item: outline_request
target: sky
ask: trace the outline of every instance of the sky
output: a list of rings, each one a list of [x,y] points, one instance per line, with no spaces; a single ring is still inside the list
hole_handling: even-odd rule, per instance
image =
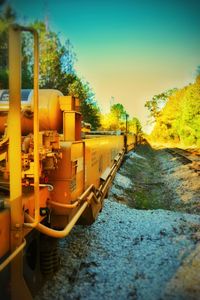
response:
[[[162,92],[175,87],[180,88],[195,80],[195,72],[200,63],[200,0],[194,0],[159,0],[92,0],[36,0],[32,1],[22,0],[10,0],[9,2],[15,10],[22,24],[27,23],[35,19],[46,20],[50,29],[60,34],[62,42],[69,38],[77,55],[76,69],[79,76],[89,82],[95,94],[99,105],[103,112],[107,112],[112,104],[122,103],[129,115],[139,118],[143,125],[146,124],[148,112],[144,106],[145,101]]]

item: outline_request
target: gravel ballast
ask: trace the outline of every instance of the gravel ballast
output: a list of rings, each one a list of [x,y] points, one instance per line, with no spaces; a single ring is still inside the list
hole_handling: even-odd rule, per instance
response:
[[[173,211],[161,209],[151,210],[142,210],[131,208],[133,205],[124,205],[125,201],[124,196],[131,197],[131,192],[137,191],[137,183],[131,175],[125,175],[131,163],[135,164],[136,160],[138,165],[142,161],[146,164],[147,157],[132,153],[128,157],[117,175],[103,210],[94,224],[90,227],[76,226],[68,237],[59,241],[59,251],[61,258],[61,265],[58,271],[45,285],[35,298],[36,300],[45,299],[86,299],[90,300],[99,299],[136,299],[140,300],[175,299],[200,299],[200,292],[197,286],[188,285],[181,286],[180,282],[185,264],[193,265],[189,257],[197,257],[197,249],[199,241],[198,234],[200,227],[200,216],[179,211]],[[199,269],[194,275],[194,280],[198,280]],[[118,197],[115,202],[114,198],[118,192]],[[155,174],[157,180],[160,174]],[[165,189],[161,183],[164,193]]]

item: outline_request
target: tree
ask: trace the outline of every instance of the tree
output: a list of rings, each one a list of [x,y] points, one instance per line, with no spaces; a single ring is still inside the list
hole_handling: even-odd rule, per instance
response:
[[[126,129],[126,117],[127,113],[124,107],[121,103],[117,103],[117,104],[112,105],[110,111],[111,119],[114,121],[112,126],[114,130],[119,130],[125,131]]]
[[[92,130],[96,130],[100,125],[100,112],[99,108],[95,99],[95,95],[91,88],[90,87],[88,82],[84,83],[78,78],[75,79],[68,87],[68,94],[78,98],[81,100],[80,106],[80,110],[84,121],[91,124],[92,128]]]
[[[47,29],[43,22],[35,22],[32,26],[36,29],[39,34],[40,46],[40,83],[39,81],[40,88],[54,88],[59,90],[65,95],[71,95],[80,99],[81,101],[81,110],[84,122],[90,122],[92,126],[92,129],[96,129],[99,125],[99,119],[97,106],[95,105],[94,96],[91,92],[88,84],[82,82],[80,78],[77,75],[74,69],[74,63],[76,59],[76,56],[73,50],[73,47],[69,39],[65,43],[63,46],[61,43],[58,34]],[[30,46],[32,42],[29,36],[29,41],[26,42],[26,46],[25,51],[26,57],[30,56]],[[29,60],[29,64],[33,65],[33,61]]]
[[[99,128],[100,124],[100,115],[99,108],[86,101],[82,101],[81,104],[81,110],[83,118],[84,121],[91,124],[92,128],[92,130],[97,130]]]
[[[198,66],[196,72],[196,83],[200,84],[200,66]]]
[[[45,27],[47,26],[41,21],[37,21],[30,25],[30,26],[36,29],[39,35],[39,66],[40,70],[39,77],[39,87],[42,88],[58,89],[65,95],[69,94],[79,98],[81,101],[81,111],[83,115],[83,121],[91,123],[93,129],[97,129],[100,124],[99,109],[95,99],[95,95],[90,88],[88,83],[83,83],[81,79],[77,75],[74,68],[74,63],[76,59],[76,55],[73,49],[73,47],[69,39],[63,45],[60,40],[59,35]],[[4,58],[1,62],[2,68],[0,65],[0,88],[8,88],[8,84],[7,49],[8,49],[7,42],[8,34],[7,30],[9,25],[12,24],[15,19],[15,15],[11,8],[7,7],[4,12],[3,17],[0,18],[0,36],[1,46],[0,50],[5,52],[0,56]],[[33,55],[33,36],[29,33],[26,32],[22,34],[22,88],[33,88],[33,66],[34,62]]]
[[[100,110],[98,105],[95,99],[95,95],[87,82],[86,84],[85,82],[84,87],[87,91],[87,98],[81,102],[81,111],[83,118],[84,121],[90,123],[92,127],[92,130],[97,130],[100,126]]]
[[[107,114],[105,114],[103,115],[102,113],[100,121],[101,125],[101,130],[106,131],[115,131],[120,129],[120,125],[118,121],[118,120],[115,115],[114,116],[111,112]]]
[[[73,82],[74,79],[76,79],[74,68],[74,59],[75,55],[72,51],[72,46],[68,39],[66,43],[67,47],[61,43],[58,34],[50,30],[47,30],[46,25],[42,22],[38,21],[32,24],[32,25],[37,31],[39,35],[40,51],[40,56],[39,54],[40,62],[40,88],[54,88],[59,90],[66,94],[67,87],[66,83]],[[28,53],[30,46],[31,42],[28,42],[25,52]]]
[[[8,75],[9,77],[8,70],[8,29],[10,25],[14,23],[16,19],[16,15],[12,8],[8,5],[6,6],[5,6],[0,17],[0,56],[1,60],[0,61],[0,89],[8,89]],[[26,34],[22,34],[22,88],[31,88],[32,86],[33,74],[32,67],[30,63],[32,61],[33,53],[31,53],[26,49],[25,45],[28,44],[29,39],[27,39],[27,32]]]
[[[30,33],[26,32],[23,32],[22,35],[22,63],[21,67],[22,75],[22,89],[29,89],[33,87],[33,66],[32,62],[33,58],[33,48],[30,47],[31,45],[30,41],[32,37]],[[29,48],[27,48],[27,45],[29,45]]]
[[[195,84],[188,86],[187,90],[186,90],[183,99],[182,97],[182,102],[180,116],[179,126],[178,130],[180,138],[180,139],[184,144],[189,145],[196,144],[200,147],[200,85],[197,81]]]
[[[142,127],[140,121],[135,117],[134,117],[129,121],[128,122],[128,131],[132,133],[137,134],[142,133]]]
[[[126,129],[126,119],[127,113],[124,107],[121,103],[118,103],[111,106],[109,114],[101,115],[101,129],[104,130],[109,130],[114,131],[118,130],[125,131]]]
[[[88,98],[89,92],[89,87],[83,84],[81,80],[77,77],[76,76],[70,84],[69,82],[68,89],[68,94],[78,98],[82,101],[84,101]]]
[[[149,116],[151,120],[156,121],[159,116],[160,116],[160,112],[165,105],[170,96],[178,89],[174,88],[157,95],[154,95],[152,98],[152,99],[146,101],[145,106],[149,111],[150,115]]]
[[[8,89],[8,31],[9,25],[13,23],[16,17],[15,13],[9,5],[6,5],[2,10],[2,12],[0,16],[0,89]]]
[[[200,126],[199,128],[200,120],[200,83],[197,79],[196,82],[178,90],[170,96],[164,108],[160,112],[159,117],[157,118],[155,126],[152,132],[151,137],[155,140],[163,142],[180,142],[187,146],[191,145],[195,145],[200,146]]]
[[[119,120],[121,120],[125,118],[126,112],[123,105],[121,103],[117,103],[117,104],[112,105],[110,111],[111,111],[111,115],[112,114]]]

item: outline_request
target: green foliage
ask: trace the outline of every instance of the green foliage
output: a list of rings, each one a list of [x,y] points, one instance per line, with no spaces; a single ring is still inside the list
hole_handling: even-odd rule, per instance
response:
[[[153,98],[149,100],[146,101],[145,106],[149,111],[150,115],[149,115],[152,119],[153,121],[157,120],[160,115],[160,112],[166,103],[168,99],[168,98],[178,89],[174,88],[157,95],[153,96]]]
[[[136,118],[135,117],[130,120],[127,118],[129,117],[124,107],[121,103],[118,103],[111,106],[110,111],[108,114],[101,115],[101,130],[110,131],[115,131],[120,130],[124,132],[126,131],[126,126],[128,131],[128,132],[135,133],[135,134],[143,132],[142,131],[142,127],[140,121]]]
[[[129,132],[136,134],[142,133],[142,127],[140,121],[135,117],[134,117],[129,121],[128,122],[128,128]]]
[[[88,86],[84,85],[80,79],[78,78],[74,78],[74,79],[68,86],[68,94],[78,98],[82,101],[85,101],[88,97],[89,93],[89,89]]]
[[[92,130],[97,130],[100,125],[100,112],[97,104],[95,99],[95,95],[92,91],[88,83],[84,83],[78,78],[76,78],[73,82],[69,84],[68,89],[68,94],[78,98],[81,100],[80,108],[82,115],[83,119],[86,123],[90,123],[91,125]]]
[[[13,23],[15,19],[15,14],[11,8],[11,7],[7,5],[8,6],[3,7],[2,11],[0,15],[0,89],[8,89],[8,31],[9,25]]]
[[[83,118],[84,121],[91,124],[92,128],[92,130],[97,130],[99,128],[100,124],[100,113],[98,107],[93,106],[90,102],[86,101],[82,101],[81,104],[81,110]]]
[[[40,39],[40,88],[54,88],[59,90],[65,95],[71,95],[80,99],[81,101],[81,111],[84,121],[90,123],[94,131],[99,125],[99,111],[97,107],[96,103],[94,99],[95,95],[92,93],[90,88],[88,84],[82,82],[80,78],[77,75],[74,69],[74,63],[76,59],[76,56],[73,50],[73,47],[69,39],[65,43],[63,46],[61,43],[59,37],[55,32],[48,30],[43,22],[34,22],[33,27],[38,31]],[[29,49],[28,47],[27,52],[28,54]],[[31,45],[28,42],[27,45]]]
[[[14,22],[16,18],[16,14],[15,13],[9,5],[8,5],[3,8],[0,18],[0,73],[0,89],[8,89],[8,75],[9,77],[8,68],[8,29],[10,25]],[[32,85],[32,78],[33,76],[30,62],[32,61],[33,53],[30,53],[30,51],[26,51],[26,49],[25,45],[28,44],[29,39],[27,39],[27,34],[22,34],[22,88],[30,88]]]
[[[121,103],[117,103],[117,104],[112,105],[110,109],[111,121],[112,119],[113,123],[111,126],[113,131],[114,130],[118,130],[125,131],[126,129],[126,116],[128,116],[128,115],[124,107]]]
[[[126,114],[126,112],[122,104],[121,103],[117,103],[117,104],[112,105],[110,111],[111,111],[111,115],[112,114],[119,120],[121,120],[125,118]]]
[[[198,66],[196,72],[196,83],[200,84],[200,66]]]
[[[32,37],[30,33],[26,32],[25,34],[23,31],[22,36],[22,63],[21,67],[22,71],[22,88],[26,89],[34,87],[33,86],[33,67],[32,63],[33,55],[33,50],[30,46],[29,49],[26,45],[30,45],[29,46],[32,44],[30,42]]]
[[[179,131],[180,139],[183,143],[187,145],[200,143],[200,84],[196,83],[188,87],[182,100],[180,119],[180,124]]]
[[[74,69],[74,63],[76,59],[76,55],[73,49],[73,47],[69,39],[63,45],[60,40],[59,35],[52,31],[47,29],[45,23],[37,21],[30,25],[30,26],[35,28],[39,35],[39,84],[40,88],[58,89],[65,95],[72,95],[79,98],[81,101],[81,111],[83,115],[83,121],[91,123],[92,129],[96,129],[100,126],[99,119],[99,109],[96,103],[94,94],[89,86],[89,84],[83,83],[77,75]],[[0,19],[0,60],[0,89],[8,89],[8,26],[14,22],[16,17],[15,14],[10,6],[6,6],[3,10]],[[33,88],[33,66],[34,62],[33,57],[33,36],[29,33],[26,32],[22,34],[22,88]]]
[[[47,29],[45,23],[38,21],[30,25],[36,29],[39,35],[39,50],[40,74],[40,78],[39,82],[40,88],[52,88],[57,89],[61,91],[66,95],[68,84],[73,82],[74,79],[76,79],[75,72],[73,66],[75,54],[70,50],[70,41],[68,40],[66,46],[61,44],[58,34],[52,31]],[[30,36],[25,44],[24,51],[27,57],[28,55],[29,57],[31,45],[34,44]],[[33,61],[30,61],[30,64],[33,64]]]
[[[178,90],[170,96],[164,108],[161,110],[159,115],[156,120],[155,126],[151,135],[151,137],[155,140],[163,142],[170,142],[181,143],[186,146],[195,145],[200,146],[200,83],[197,79],[196,82],[187,86],[182,89]]]

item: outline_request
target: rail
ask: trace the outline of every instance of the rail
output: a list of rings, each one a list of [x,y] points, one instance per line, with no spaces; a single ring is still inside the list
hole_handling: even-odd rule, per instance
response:
[[[195,172],[199,173],[200,171],[200,163],[199,152],[190,151],[179,148],[167,148],[166,150],[172,155],[176,157],[184,164],[189,164],[189,168],[194,170]]]

